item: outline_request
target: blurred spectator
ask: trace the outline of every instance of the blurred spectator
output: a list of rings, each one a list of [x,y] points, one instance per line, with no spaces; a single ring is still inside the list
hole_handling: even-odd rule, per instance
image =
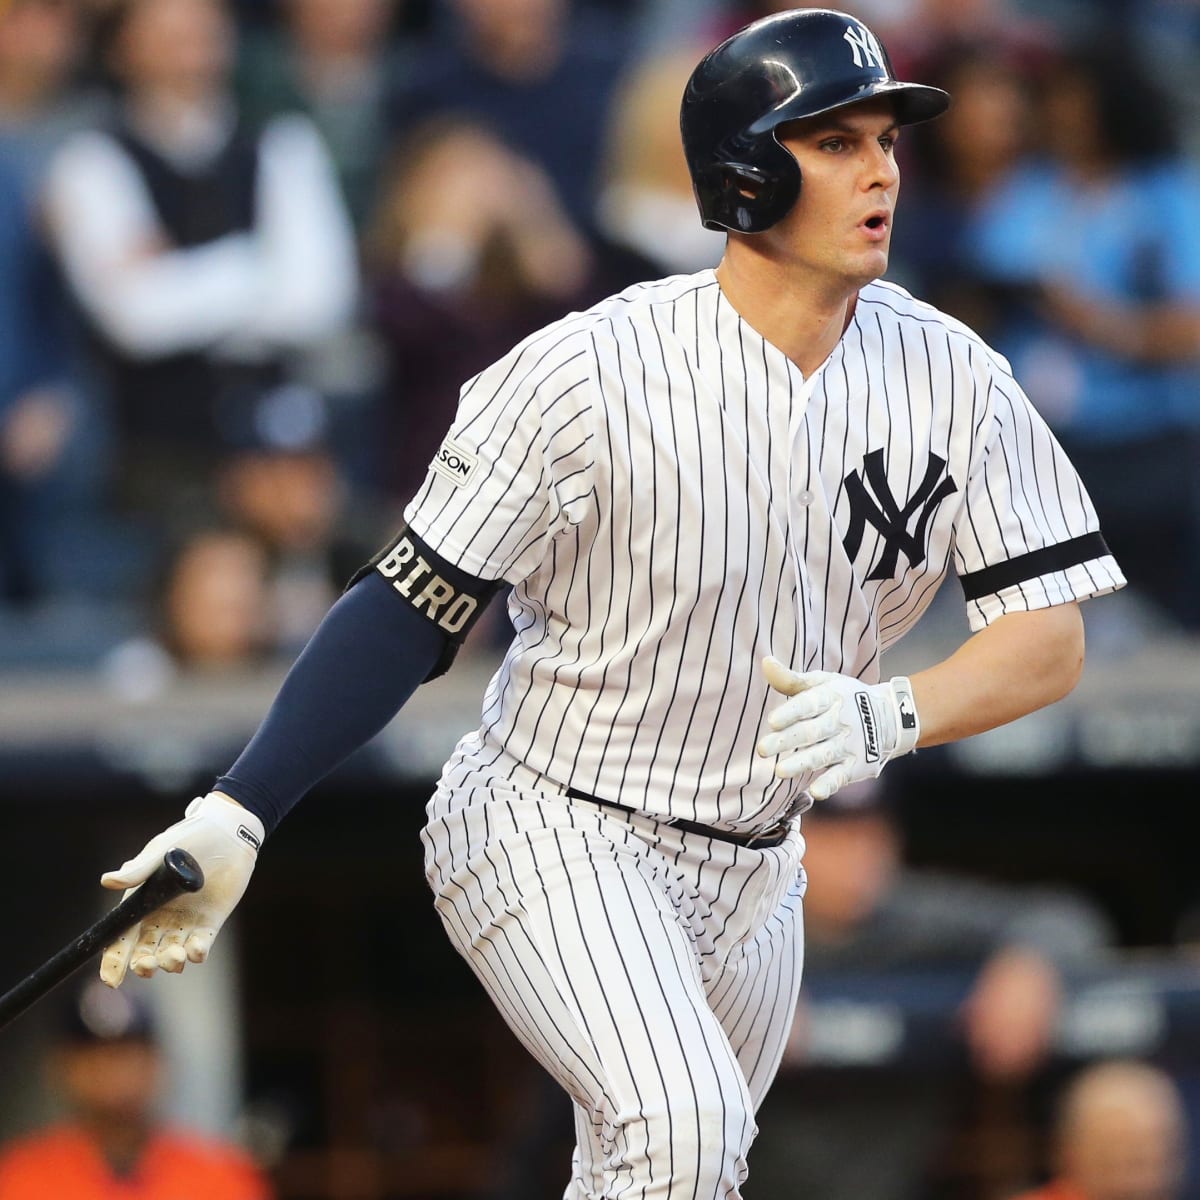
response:
[[[162,695],[181,673],[208,673],[248,668],[260,663],[268,651],[271,633],[267,554],[257,539],[243,531],[216,525],[189,535],[167,558],[161,584],[156,590],[157,611],[151,616],[147,630],[113,648],[101,663],[105,684],[124,701],[145,703]]]
[[[64,0],[16,0],[0,8],[0,599],[25,604],[44,601],[57,589],[55,537],[64,523],[89,524],[86,511],[93,503],[102,447],[95,441],[95,415],[87,404],[75,358],[68,301],[42,239],[37,210],[37,198],[47,162],[62,140],[84,122],[88,103],[70,84],[80,52],[81,24],[77,6]]]
[[[304,382],[302,353],[312,342],[343,327],[354,309],[357,281],[353,233],[327,153],[311,122],[299,114],[281,117],[256,130],[240,117],[230,91],[235,29],[221,0],[120,0],[102,32],[105,60],[119,85],[119,103],[107,127],[79,134],[66,143],[51,164],[46,198],[52,240],[93,336],[96,359],[113,409],[117,444],[115,487],[124,509],[167,538],[213,505],[213,475],[237,429],[258,419],[281,389],[291,391]]]
[[[172,565],[163,598],[166,621],[166,648],[181,662],[192,667],[222,667],[243,665],[259,657],[267,634],[266,591],[267,561],[261,545],[247,534],[215,528],[196,535],[187,542]]]
[[[306,414],[296,410],[312,399],[307,392],[279,390],[271,399],[278,412],[278,426],[248,430],[227,452],[215,474],[216,517],[180,535],[155,584],[148,630],[113,649],[104,662],[107,684],[128,699],[145,701],[161,693],[182,672],[251,668],[273,658],[289,658],[298,653],[354,571],[367,559],[384,533],[368,517],[353,511],[345,481],[323,436],[318,406]]]
[[[1033,1191],[1024,1193],[1015,1200],[1180,1200],[1186,1172],[1186,1118],[1181,1096],[1171,1076],[1153,1065],[1133,1060],[1109,1060],[1088,1067],[1079,1072],[1062,1095],[1053,1131],[1051,1182]]]
[[[600,20],[595,12],[566,0],[450,0],[448,22],[415,56],[412,73],[400,81],[390,108],[395,137],[405,138],[433,117],[456,117],[486,126],[503,142],[546,172],[570,219],[582,230],[590,232],[594,215],[596,180],[611,97],[630,50],[631,35],[622,35],[615,22]]]
[[[154,1111],[164,1069],[148,1010],[133,989],[114,992],[96,980],[79,992],[66,1016],[49,1064],[52,1082],[65,1110],[63,1123],[11,1143],[0,1155],[0,1200],[108,1200],[119,1195],[124,1200],[267,1200],[273,1193],[267,1181],[249,1159],[235,1147],[163,1127]]]
[[[84,25],[79,5],[71,0],[11,0],[0,7],[0,155],[18,168],[25,182],[37,181],[47,158],[66,134],[83,125],[95,98],[81,94],[71,83],[83,51]]]
[[[373,205],[379,167],[385,152],[387,136],[385,106],[386,90],[406,73],[406,64],[393,31],[395,12],[402,0],[281,0],[281,26],[244,39],[238,88],[244,112],[254,122],[292,111],[306,112],[313,120],[329,147],[353,221],[360,226]]]
[[[704,228],[697,217],[696,204],[679,134],[679,98],[695,63],[704,51],[693,48],[646,56],[622,78],[612,106],[597,202],[597,226],[612,248],[631,256],[626,283],[676,273],[689,273],[717,265],[724,250],[725,234]]]
[[[892,802],[878,782],[847,788],[803,817],[809,887],[805,899],[805,985],[779,1079],[759,1117],[761,1131],[753,1149],[747,1199],[817,1195],[826,1200],[913,1200],[930,1174],[952,1126],[961,1075],[949,1063],[922,1076],[919,1088],[909,1078],[880,1071],[871,1078],[841,1066],[829,1072],[807,1063],[808,997],[829,977],[960,971],[972,977],[953,1035],[961,1039],[970,1079],[991,1085],[1023,1086],[1045,1065],[1060,1012],[1062,970],[1094,962],[1114,938],[1106,917],[1085,899],[1066,890],[1012,886],[904,866],[901,828]]]
[[[309,397],[303,392],[279,392],[273,397],[280,412],[276,430],[267,425],[231,450],[220,467],[217,480],[218,507],[225,521],[253,538],[266,556],[267,578],[265,649],[269,654],[293,656],[300,651],[325,612],[357,568],[370,556],[387,531],[381,526],[391,519],[359,505],[331,448],[326,430],[319,425],[320,409],[313,409],[307,419],[297,411]],[[285,430],[290,436],[286,441],[277,436]]]
[[[594,250],[561,206],[549,178],[539,166],[510,150],[483,126],[463,119],[433,123],[400,147],[383,189],[380,208],[368,239],[368,260],[376,319],[390,362],[390,382],[385,407],[389,427],[379,439],[388,460],[382,466],[389,494],[401,504],[417,489],[452,417],[462,385],[507,348],[552,319],[607,294]]]
[[[53,273],[34,230],[26,193],[17,172],[0,156],[0,598],[11,603],[31,603],[43,593],[55,476],[64,456],[76,412],[75,400],[67,382],[69,373],[61,308],[57,308]]]
[[[1031,67],[1026,60],[1000,53],[994,46],[975,44],[958,47],[924,66],[920,77],[950,92],[954,102],[940,120],[908,129],[898,148],[904,162],[904,187],[909,196],[902,237],[888,275],[989,337],[994,320],[989,290],[973,271],[973,247],[967,235],[976,214],[1030,148],[1033,124]]]
[[[1096,505],[1110,545],[1123,562],[1132,586],[1183,627],[1200,628],[1200,300],[1200,226],[1194,218],[1200,173],[1179,151],[1174,113],[1127,46],[1107,43],[1066,55],[1046,72],[1037,124],[1045,139],[1045,154],[1025,159],[974,213],[963,242],[976,248],[975,271],[1006,301],[992,338],[1075,461]]]

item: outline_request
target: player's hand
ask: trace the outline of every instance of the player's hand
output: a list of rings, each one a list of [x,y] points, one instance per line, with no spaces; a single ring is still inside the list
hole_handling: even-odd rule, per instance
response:
[[[807,789],[814,799],[824,800],[849,783],[878,776],[886,762],[913,749],[919,737],[919,723],[908,679],[900,676],[874,686],[844,674],[822,671],[796,673],[772,656],[762,662],[768,685],[791,698],[768,714],[769,733],[758,742],[758,753],[764,757],[779,756],[775,773],[782,778],[814,775]]]
[[[134,889],[146,880],[161,862],[166,852],[175,846],[190,852],[204,872],[205,884],[197,893],[180,895],[108,946],[101,959],[100,976],[110,987],[119,987],[128,969],[146,978],[159,968],[174,973],[182,971],[187,962],[198,963],[205,961],[216,935],[244,893],[252,873],[265,832],[259,818],[220,793],[211,793],[190,802],[183,819],[150,840],[137,856],[101,877],[102,886],[112,889]]]

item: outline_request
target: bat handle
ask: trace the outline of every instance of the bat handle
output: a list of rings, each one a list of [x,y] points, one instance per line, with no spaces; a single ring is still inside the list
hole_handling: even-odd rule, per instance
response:
[[[181,894],[198,892],[204,885],[203,871],[192,855],[183,849],[173,848],[164,855],[163,861],[146,881],[97,921],[0,998],[0,1027],[2,1027],[51,990],[59,985],[114,939]]]

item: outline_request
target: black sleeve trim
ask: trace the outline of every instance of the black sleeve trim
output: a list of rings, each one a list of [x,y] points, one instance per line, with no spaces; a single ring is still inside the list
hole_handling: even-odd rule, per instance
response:
[[[1004,561],[960,577],[960,581],[966,601],[973,601],[983,596],[997,593],[1011,586],[1088,561],[1109,555],[1110,551],[1100,532],[1093,532]]]
[[[448,670],[458,649],[495,594],[505,586],[504,580],[485,580],[464,571],[439,555],[405,525],[391,540],[354,574],[346,590],[375,570],[390,583],[394,593],[444,635],[447,647],[426,679],[436,678]]]

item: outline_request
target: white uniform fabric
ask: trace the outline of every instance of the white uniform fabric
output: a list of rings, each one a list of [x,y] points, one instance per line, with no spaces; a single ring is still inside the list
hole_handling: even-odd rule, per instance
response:
[[[732,845],[563,795],[504,755],[487,772],[461,774],[438,790],[446,814],[431,820],[424,831],[427,867],[439,914],[452,942],[472,967],[513,1031],[574,1100],[578,1141],[567,1200],[636,1196],[653,1200],[738,1197],[756,1124],[753,1116],[777,1070],[792,1022],[802,967],[803,842],[797,825],[779,846],[761,850]]]
[[[1000,358],[965,327],[885,282],[864,288],[849,328],[821,370],[805,381],[790,360],[751,329],[724,299],[712,270],[635,287],[535,334],[467,384],[441,456],[466,465],[458,473],[433,469],[405,514],[416,535],[472,575],[514,583],[509,606],[517,635],[486,696],[482,728],[458,747],[463,768],[487,764],[500,749],[552,781],[629,807],[741,831],[758,828],[789,810],[806,782],[775,779],[774,763],[754,753],[771,699],[759,665],[768,652],[798,670],[831,670],[878,682],[880,653],[915,624],[952,562],[960,577],[1005,563],[1016,579],[968,605],[974,630],[1003,614],[1103,594],[1125,582],[1107,553],[1043,572],[1035,552],[1096,531],[1096,516],[1080,481]],[[909,542],[898,546],[865,517],[855,555],[843,545],[865,508],[855,492],[885,525],[892,505]],[[932,467],[930,493],[904,513]],[[878,496],[877,467],[891,495]]]
[[[675,828],[654,815],[744,832],[761,830],[804,803],[806,778],[780,780],[754,749],[773,699],[759,667],[768,652],[801,670],[826,669],[878,681],[880,653],[915,623],[952,563],[969,595],[974,629],[1005,613],[1099,595],[1125,582],[1098,536],[1095,513],[1077,476],[999,358],[966,328],[887,283],[864,288],[844,338],[810,379],[737,316],[710,271],[639,285],[533,335],[464,386],[457,418],[406,518],[416,536],[470,574],[509,581],[515,638],[485,697],[482,726],[460,742],[427,809],[426,869],[444,925],[516,1033],[575,1099],[579,1145],[568,1197],[737,1198],[755,1128],[753,1114],[775,1072],[792,1017],[801,967],[802,840],[797,826],[778,847],[739,846]],[[651,815],[633,815],[565,795],[568,788]]]

